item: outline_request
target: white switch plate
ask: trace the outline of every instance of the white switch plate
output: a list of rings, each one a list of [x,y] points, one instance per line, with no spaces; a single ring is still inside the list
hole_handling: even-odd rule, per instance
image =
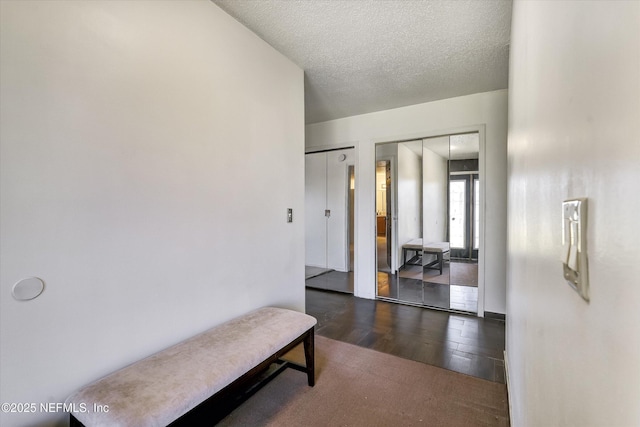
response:
[[[575,289],[586,301],[589,301],[589,288],[588,271],[587,248],[587,198],[580,198],[576,199],[563,201],[563,212],[562,239],[563,251],[562,256],[564,277],[571,287]]]

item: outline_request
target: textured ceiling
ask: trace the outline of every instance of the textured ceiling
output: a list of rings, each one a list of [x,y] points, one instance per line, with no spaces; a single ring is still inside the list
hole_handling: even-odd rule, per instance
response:
[[[312,123],[452,97],[506,88],[508,83],[508,59],[511,13],[511,1],[481,0],[211,0],[216,4],[302,68],[305,72],[305,101],[306,123]]]

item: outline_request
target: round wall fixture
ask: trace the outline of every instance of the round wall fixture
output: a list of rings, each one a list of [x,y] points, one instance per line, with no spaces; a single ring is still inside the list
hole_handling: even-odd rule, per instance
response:
[[[344,154],[340,154],[339,157],[339,161],[341,161],[341,162],[345,160],[346,160],[346,155]]]
[[[37,277],[29,277],[19,281],[15,283],[12,289],[12,294],[13,298],[19,301],[26,301],[31,300],[39,296],[44,290],[44,281]]]

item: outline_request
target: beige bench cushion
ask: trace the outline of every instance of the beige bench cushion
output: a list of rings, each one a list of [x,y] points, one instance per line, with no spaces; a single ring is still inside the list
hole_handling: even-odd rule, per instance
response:
[[[429,242],[423,245],[423,239],[417,238],[418,239],[413,239],[402,245],[403,249],[414,250],[422,250],[429,253],[444,253],[449,252],[450,248],[448,242]]]
[[[438,252],[444,253],[449,252],[450,248],[449,243],[447,242],[429,242],[425,244],[424,245],[424,251],[430,253],[440,253]]]
[[[422,250],[423,246],[421,237],[417,239],[413,239],[402,245],[402,247],[411,250]]]
[[[257,310],[218,326],[111,374],[79,390],[67,399],[67,403],[85,404],[89,411],[73,413],[76,418],[87,426],[164,426],[178,418],[280,350],[316,324],[316,319],[305,314],[290,310],[268,307]],[[109,406],[109,413],[92,413],[93,403]]]

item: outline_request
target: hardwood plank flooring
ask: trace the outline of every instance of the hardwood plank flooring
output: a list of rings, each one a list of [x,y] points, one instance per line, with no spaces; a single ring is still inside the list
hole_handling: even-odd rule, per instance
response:
[[[354,286],[354,272],[343,272],[328,270],[328,271],[313,277],[307,278],[305,281],[306,287],[345,293],[353,294]]]
[[[464,315],[398,304],[377,300],[366,300],[351,295],[306,288],[306,312],[318,319],[316,333],[322,336],[368,348],[500,383],[505,383],[504,364],[505,333],[504,322]]]

